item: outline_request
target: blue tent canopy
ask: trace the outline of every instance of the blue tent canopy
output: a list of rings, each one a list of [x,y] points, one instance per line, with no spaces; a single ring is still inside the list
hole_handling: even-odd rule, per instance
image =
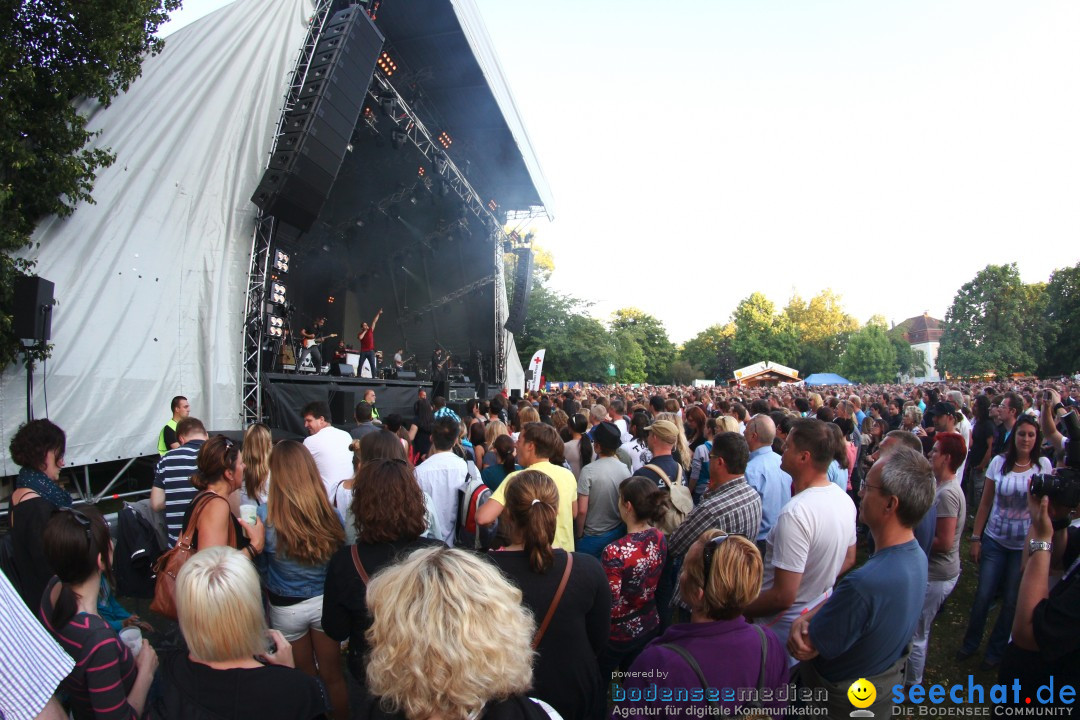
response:
[[[834,373],[815,373],[805,378],[804,383],[809,386],[828,385],[850,385],[854,383]]]

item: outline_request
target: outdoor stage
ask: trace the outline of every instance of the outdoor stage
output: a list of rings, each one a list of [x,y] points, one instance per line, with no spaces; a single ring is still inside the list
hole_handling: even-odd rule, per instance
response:
[[[382,418],[394,413],[401,414],[404,419],[411,421],[415,414],[413,407],[420,389],[426,389],[431,400],[432,384],[425,381],[338,377],[283,373],[265,373],[263,380],[270,426],[306,436],[301,410],[307,403],[320,400],[328,403],[331,409],[331,422],[338,427],[348,427],[354,424],[353,416],[356,405],[369,388],[376,391],[376,405]],[[477,396],[475,385],[468,383],[449,383],[447,400],[459,413],[467,400]]]

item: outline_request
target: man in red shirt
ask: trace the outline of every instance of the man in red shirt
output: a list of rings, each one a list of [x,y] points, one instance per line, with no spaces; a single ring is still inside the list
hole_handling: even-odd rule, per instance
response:
[[[381,307],[369,326],[366,322],[362,323],[361,330],[357,336],[360,343],[360,364],[358,368],[358,373],[362,371],[364,359],[367,359],[371,372],[372,379],[377,376],[376,358],[374,346],[374,330],[383,311]]]

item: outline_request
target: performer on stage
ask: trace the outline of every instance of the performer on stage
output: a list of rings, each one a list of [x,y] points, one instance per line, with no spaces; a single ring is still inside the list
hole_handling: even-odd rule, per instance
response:
[[[432,394],[433,397],[447,397],[447,386],[449,374],[448,366],[450,361],[450,355],[442,347],[438,347],[432,352],[431,365],[431,371],[433,387]]]
[[[317,373],[322,373],[323,359],[319,344],[329,338],[336,337],[336,334],[326,335],[319,335],[324,329],[326,318],[321,316],[315,318],[311,324],[310,330],[306,327],[301,329],[301,335],[304,348],[296,365],[297,372],[305,359],[310,354],[314,366]]]
[[[393,361],[395,369],[399,370],[403,369],[404,363],[404,351],[401,347],[395,353],[393,357]]]
[[[360,361],[358,369],[358,374],[362,369],[365,359],[369,360],[368,361],[372,379],[377,377],[377,361],[374,346],[374,330],[383,311],[381,307],[370,324],[362,322],[361,330],[357,336],[360,342]]]

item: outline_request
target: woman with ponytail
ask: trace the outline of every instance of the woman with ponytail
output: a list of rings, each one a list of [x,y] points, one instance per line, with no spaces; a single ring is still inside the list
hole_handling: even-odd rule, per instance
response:
[[[575,478],[579,477],[583,467],[591,462],[593,458],[592,440],[588,435],[589,424],[585,415],[578,413],[570,418],[562,436],[564,443],[564,457],[573,473]]]
[[[626,536],[608,545],[600,557],[612,594],[611,630],[606,650],[601,659],[601,688],[608,685],[613,671],[627,669],[641,651],[659,632],[660,622],[656,602],[656,590],[667,554],[667,546],[664,534],[653,526],[663,518],[669,507],[669,493],[658,488],[654,480],[635,475],[623,481],[619,488],[619,512],[627,528]]]
[[[43,623],[77,663],[62,685],[70,699],[75,720],[111,718],[137,718],[143,716],[148,693],[159,661],[154,650],[144,639],[135,657],[108,623],[98,615],[97,603],[103,576],[108,579],[112,574],[109,530],[102,516],[94,509],[77,510],[66,507],[52,516],[45,527],[43,540],[45,556],[56,575],[47,586],[41,602],[40,616]]]
[[[523,470],[505,488],[506,507],[501,516],[510,540],[508,547],[489,556],[523,593],[523,601],[541,627],[551,608],[555,606],[550,622],[534,645],[538,655],[535,665],[533,696],[548,702],[567,720],[595,717],[604,711],[604,698],[599,691],[598,658],[607,644],[610,614],[610,592],[601,564],[592,556],[552,549],[560,498],[556,485],[547,475],[535,470]],[[562,594],[557,594],[565,574],[567,579]]]
[[[508,474],[523,469],[516,462],[516,444],[509,435],[500,435],[495,438],[488,455],[497,456],[498,464],[493,464],[481,471],[481,479],[492,491],[496,490]]]

